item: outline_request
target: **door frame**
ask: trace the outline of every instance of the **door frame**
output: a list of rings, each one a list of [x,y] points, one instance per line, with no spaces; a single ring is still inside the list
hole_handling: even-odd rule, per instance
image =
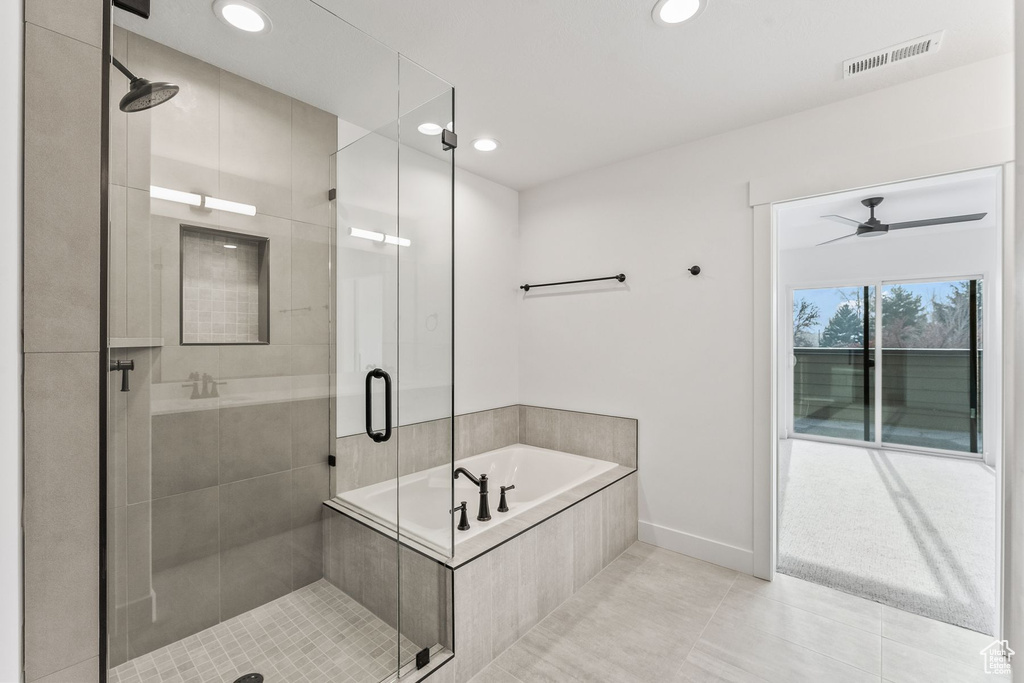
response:
[[[774,580],[777,559],[778,362],[778,239],[773,204],[904,181],[994,167],[1002,167],[1002,321],[1003,372],[1015,366],[1013,326],[1009,323],[1015,316],[1014,268],[1014,127],[1008,127],[903,150],[872,150],[872,155],[850,159],[831,159],[821,166],[750,181],[748,201],[752,211],[753,366],[752,391],[753,520],[753,574],[761,579]],[[1000,461],[997,465],[997,548],[996,571],[998,615],[997,638],[1005,632],[1004,537],[1006,499],[1002,474],[1006,460],[1017,456],[1013,451],[1012,418],[1002,422]],[[1014,415],[1013,381],[1002,381],[1002,413],[1008,416]]]

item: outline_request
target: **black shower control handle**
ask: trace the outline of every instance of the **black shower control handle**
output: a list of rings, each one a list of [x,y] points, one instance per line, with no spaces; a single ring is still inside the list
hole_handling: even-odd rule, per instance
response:
[[[459,511],[461,512],[459,525],[457,526],[458,530],[463,531],[467,530],[471,527],[468,521],[467,506],[467,501],[462,501],[460,505],[449,511],[452,513]]]
[[[509,510],[506,500],[506,491],[515,489],[515,485],[511,485],[509,486],[500,486],[500,496],[499,505],[496,511],[503,513]]]
[[[109,370],[112,372],[122,372],[120,392],[130,392],[129,372],[134,370],[134,360],[129,360],[125,361],[119,360],[109,362]]]

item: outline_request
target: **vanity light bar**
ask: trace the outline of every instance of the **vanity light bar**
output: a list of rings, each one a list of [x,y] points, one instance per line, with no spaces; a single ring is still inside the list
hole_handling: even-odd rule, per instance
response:
[[[256,206],[247,204],[220,199],[212,197],[155,186],[150,186],[150,192],[151,198],[159,199],[181,203],[193,206],[226,211],[251,216],[255,216],[257,211]]]
[[[253,216],[256,214],[256,206],[227,200],[220,199],[208,196],[203,196],[203,205],[205,208],[214,209],[236,213],[244,215]]]
[[[407,247],[411,246],[411,240],[374,231],[366,230],[354,227],[350,227],[350,236],[400,246]]]
[[[187,204],[193,206],[201,206],[203,198],[201,195],[155,186],[150,186],[150,194],[152,198],[160,199]]]

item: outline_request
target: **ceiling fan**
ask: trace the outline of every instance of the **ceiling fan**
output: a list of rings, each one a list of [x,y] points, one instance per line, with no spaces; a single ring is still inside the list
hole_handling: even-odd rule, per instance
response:
[[[827,215],[821,217],[850,226],[856,227],[856,232],[818,244],[817,246],[821,246],[856,236],[865,237],[873,237],[886,235],[890,230],[896,230],[982,220],[987,213],[981,213],[910,221],[888,224],[883,223],[875,217],[875,208],[884,201],[884,197],[873,197],[862,200],[861,203],[870,209],[870,218],[863,222],[836,215]]]

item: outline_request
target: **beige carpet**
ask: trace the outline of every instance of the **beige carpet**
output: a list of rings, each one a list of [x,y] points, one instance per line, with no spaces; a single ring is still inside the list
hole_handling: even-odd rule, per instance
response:
[[[995,472],[980,462],[795,440],[780,441],[779,464],[779,572],[878,601],[900,609],[989,634],[995,631]]]

